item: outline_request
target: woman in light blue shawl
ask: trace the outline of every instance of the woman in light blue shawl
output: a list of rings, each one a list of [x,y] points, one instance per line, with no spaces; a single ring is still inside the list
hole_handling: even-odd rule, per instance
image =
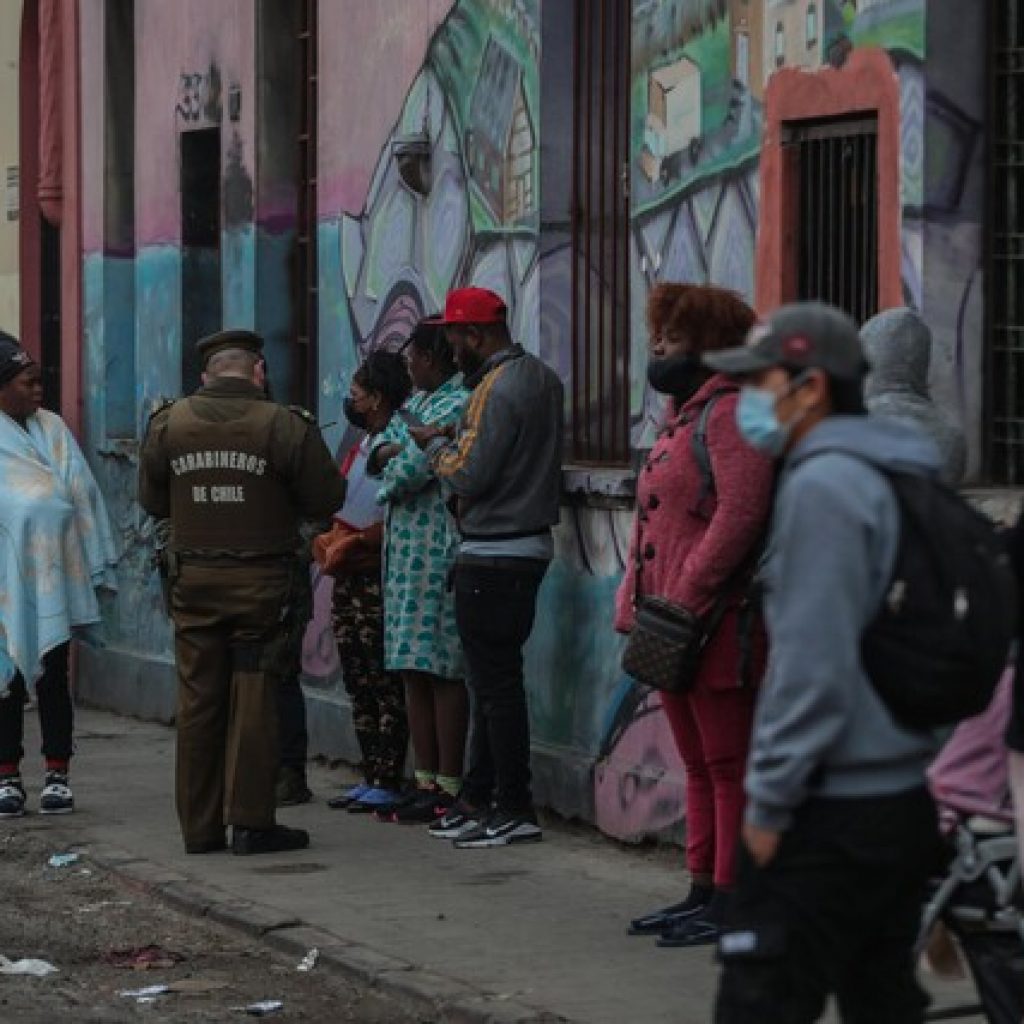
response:
[[[29,691],[35,692],[39,712],[46,772],[39,808],[41,813],[69,813],[75,806],[67,775],[72,751],[73,712],[68,679],[68,652],[71,636],[86,638],[101,620],[96,591],[101,588],[114,589],[116,555],[112,530],[99,488],[72,434],[59,416],[41,409],[42,391],[39,367],[14,339],[0,331],[0,547],[0,819],[23,815],[26,796],[21,774],[24,705]]]

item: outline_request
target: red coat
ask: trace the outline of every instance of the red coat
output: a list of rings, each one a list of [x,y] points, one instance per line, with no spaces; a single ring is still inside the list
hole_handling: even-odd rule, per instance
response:
[[[700,412],[713,392],[732,385],[721,375],[713,377],[681,410],[672,403],[661,431],[638,477],[639,548],[643,556],[642,593],[666,598],[699,615],[711,610],[725,585],[732,580],[766,530],[772,497],[773,461],[753,450],[740,438],[734,417],[739,393],[734,388],[718,398],[708,422],[707,439],[716,495],[705,503],[705,518],[694,512],[701,492],[701,473],[690,446]],[[695,685],[720,690],[740,685],[740,668],[737,607],[746,587],[740,587],[707,650]],[[615,629],[625,633],[632,629],[637,535],[635,528],[629,561],[616,598]],[[763,670],[764,638],[757,645],[757,675]]]

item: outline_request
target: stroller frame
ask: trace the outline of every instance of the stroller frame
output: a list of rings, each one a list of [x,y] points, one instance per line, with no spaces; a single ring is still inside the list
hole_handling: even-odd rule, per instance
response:
[[[915,953],[919,955],[924,951],[932,928],[942,919],[953,934],[959,936],[965,931],[977,929],[1016,935],[1024,947],[1024,912],[1014,901],[1021,886],[1021,868],[1017,840],[1009,821],[997,823],[1006,829],[995,834],[970,828],[972,819],[957,822],[953,838],[954,854],[942,882],[925,905]],[[985,1008],[980,1003],[964,1006],[942,1007],[929,1012],[925,1018],[929,1021],[954,1020],[984,1014]],[[975,903],[957,903],[958,895],[977,882],[985,885],[984,899]]]

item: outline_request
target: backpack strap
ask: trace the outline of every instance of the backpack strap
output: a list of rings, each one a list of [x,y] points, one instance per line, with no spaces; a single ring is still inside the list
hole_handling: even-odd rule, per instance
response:
[[[708,443],[708,428],[713,410],[719,400],[725,395],[735,391],[735,387],[726,387],[715,391],[710,395],[697,416],[695,429],[690,442],[691,452],[701,476],[701,488],[697,499],[690,512],[702,519],[710,521],[711,515],[707,508],[708,503],[716,496],[716,490],[712,463]]]

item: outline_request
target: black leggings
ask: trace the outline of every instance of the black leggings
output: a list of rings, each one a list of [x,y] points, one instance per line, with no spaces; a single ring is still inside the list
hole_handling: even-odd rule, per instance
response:
[[[49,760],[68,761],[72,755],[73,709],[68,678],[69,644],[64,643],[50,651],[43,659],[43,674],[36,684],[36,694],[42,739],[42,755]],[[0,764],[18,764],[23,756],[24,708],[27,698],[27,690],[24,679],[19,672],[12,681],[8,693],[0,702]]]

